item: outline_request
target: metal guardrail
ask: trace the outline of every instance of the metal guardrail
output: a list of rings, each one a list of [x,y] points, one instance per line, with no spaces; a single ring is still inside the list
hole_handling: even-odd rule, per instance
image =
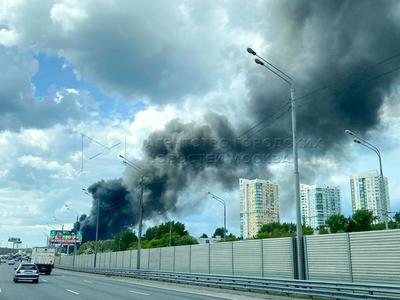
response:
[[[80,268],[76,267],[57,266],[57,268],[66,270],[114,276],[118,276],[163,281],[202,286],[214,287],[238,290],[242,290],[265,293],[274,293],[310,297],[319,297],[331,299],[383,299],[388,300],[400,299],[400,286],[393,285],[349,283],[319,281],[299,280],[237,276],[168,272],[119,269]]]

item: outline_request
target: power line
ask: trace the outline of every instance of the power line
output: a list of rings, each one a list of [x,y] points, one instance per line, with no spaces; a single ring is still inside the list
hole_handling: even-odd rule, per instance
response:
[[[400,52],[397,53],[389,57],[383,59],[365,68],[360,71],[357,71],[350,73],[343,78],[337,80],[330,84],[325,85],[310,92],[301,96],[296,98],[296,101],[299,101],[309,97],[320,92],[324,90],[330,89],[336,86],[344,80],[349,78],[354,75],[359,74],[365,73],[367,71],[377,67],[377,66],[382,65],[398,57],[400,57]],[[396,67],[396,68],[384,73],[380,74],[378,78],[381,77],[398,70],[400,66]],[[354,85],[365,80],[367,81],[374,80],[374,79],[367,80],[365,79],[361,79],[352,84]]]
[[[256,131],[254,131],[247,137],[250,138],[254,136],[272,125],[278,120],[282,118],[289,110],[290,112],[291,106],[288,107],[273,119],[271,120],[270,121],[267,125],[260,128]]]
[[[397,65],[397,66],[391,69],[381,73],[372,76],[368,78],[364,78],[359,80],[355,82],[349,86],[345,87],[337,92],[337,94],[340,94],[349,89],[357,87],[357,85],[358,85],[363,82],[369,82],[383,77],[400,70],[400,65]],[[299,107],[304,105],[307,103],[304,103],[304,102],[308,101],[307,102],[319,99],[320,98],[313,97],[315,98],[305,99],[304,98],[309,96],[310,93],[306,95],[302,97],[301,96],[302,103],[298,105]],[[298,101],[299,99],[299,98],[297,99]]]
[[[290,109],[290,102],[288,101],[281,106],[272,114],[263,119],[252,126],[247,130],[237,137],[239,139],[241,138],[253,130],[257,127],[264,123],[268,120],[275,117],[277,115],[283,111],[286,113],[288,105]],[[250,135],[250,136],[255,134],[252,133],[248,134]]]

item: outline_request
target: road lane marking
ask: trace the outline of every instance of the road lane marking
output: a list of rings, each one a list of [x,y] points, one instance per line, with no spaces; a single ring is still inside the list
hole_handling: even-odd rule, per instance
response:
[[[94,282],[88,280],[84,280],[84,282],[91,284]]]
[[[77,292],[69,289],[66,289],[66,291],[67,291],[74,294],[78,295],[81,294]]]
[[[1,294],[2,290],[0,287],[0,292]]]
[[[49,282],[45,279],[41,279],[41,281],[45,282]]]
[[[149,296],[151,294],[139,292],[137,291],[129,290],[130,293],[133,293],[143,295]]]

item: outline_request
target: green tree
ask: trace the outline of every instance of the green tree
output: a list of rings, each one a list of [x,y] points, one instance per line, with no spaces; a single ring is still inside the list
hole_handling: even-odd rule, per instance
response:
[[[169,234],[171,228],[171,232],[176,234],[180,236],[183,236],[188,235],[188,231],[185,229],[185,225],[179,222],[169,221],[170,222],[163,223],[157,226],[151,227],[147,229],[145,235],[145,239],[150,240],[157,239],[161,239],[161,238],[166,235],[170,235]]]
[[[349,222],[349,221],[344,215],[338,214],[333,214],[335,215],[331,215],[325,222],[328,227],[329,227],[330,233],[346,232]]]
[[[226,236],[226,241],[229,242],[233,241],[237,241],[240,239],[231,233],[230,234]]]
[[[396,212],[393,218],[396,223],[400,225],[400,211],[398,212]]]
[[[367,231],[372,230],[372,227],[373,221],[377,218],[373,216],[373,212],[368,210],[357,210],[352,216],[349,221],[347,230],[348,232],[352,232]]]
[[[203,233],[200,238],[208,238],[208,235],[204,233]]]
[[[269,224],[265,224],[260,228],[259,232],[255,238],[259,239],[268,238],[288,237],[295,236],[296,234],[296,225],[292,223],[267,223]]]
[[[302,230],[303,235],[312,235],[314,233],[314,229],[312,227],[308,226],[304,226],[303,225]]]
[[[319,234],[327,234],[329,233],[328,228],[327,226],[320,226],[318,229]]]
[[[220,236],[222,238],[224,237],[224,233],[225,229],[222,227],[218,228],[216,228],[214,233],[212,237],[215,238],[218,236]],[[226,235],[228,232],[228,230],[226,230]]]
[[[114,250],[119,251],[124,251],[128,249],[136,240],[137,242],[137,236],[130,230],[126,229],[119,232],[119,233],[115,235],[114,240]]]

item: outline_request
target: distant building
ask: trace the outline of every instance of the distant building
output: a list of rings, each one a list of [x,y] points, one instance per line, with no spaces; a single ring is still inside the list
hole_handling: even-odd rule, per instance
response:
[[[309,185],[301,184],[300,189],[301,202],[302,218],[302,223],[313,228],[317,228],[321,226],[325,225],[325,221],[332,215],[341,213],[340,195],[340,189],[338,186],[318,185]]]
[[[279,200],[278,186],[275,182],[258,179],[249,180],[251,179],[239,179],[240,191],[240,226],[241,236],[245,239],[251,238],[255,236],[263,225],[268,223],[279,222],[280,198]]]
[[[385,176],[381,186],[380,174],[375,170],[354,175],[350,177],[350,182],[352,202],[352,207],[353,213],[357,210],[368,210],[372,211],[374,216],[377,217],[379,222],[383,222],[387,214],[390,210],[390,203],[387,177]]]

